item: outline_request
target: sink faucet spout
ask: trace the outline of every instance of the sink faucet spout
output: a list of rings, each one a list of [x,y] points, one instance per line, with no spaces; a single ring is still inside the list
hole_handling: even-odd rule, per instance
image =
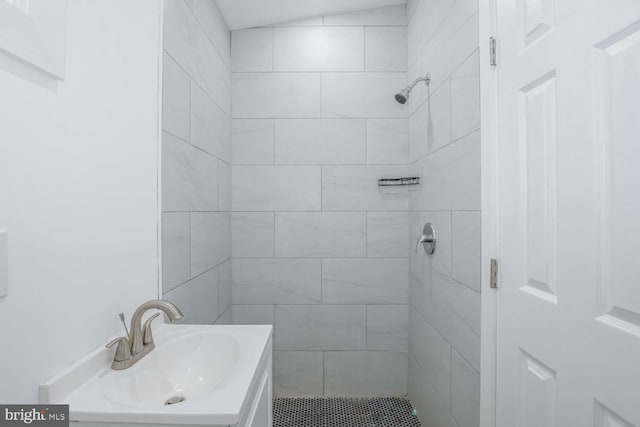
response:
[[[141,305],[134,313],[131,320],[131,354],[134,356],[142,351],[145,345],[153,343],[143,343],[144,331],[142,329],[142,318],[145,312],[151,309],[158,309],[164,312],[172,323],[183,318],[183,315],[176,305],[168,301],[160,300],[151,300]]]

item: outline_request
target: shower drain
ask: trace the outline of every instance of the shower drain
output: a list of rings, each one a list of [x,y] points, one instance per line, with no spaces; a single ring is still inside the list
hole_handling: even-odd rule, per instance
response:
[[[183,402],[187,400],[186,397],[182,396],[175,396],[166,400],[164,404],[166,406],[171,405],[175,405]]]

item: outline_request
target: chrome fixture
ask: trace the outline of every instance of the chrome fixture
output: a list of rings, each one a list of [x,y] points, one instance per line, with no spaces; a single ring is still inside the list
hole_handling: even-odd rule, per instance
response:
[[[434,226],[430,223],[425,223],[422,234],[419,238],[417,242],[416,249],[416,254],[421,244],[425,250],[428,255],[432,255],[435,251],[436,243],[436,234]]]
[[[425,77],[420,77],[415,80],[409,85],[404,89],[398,92],[395,96],[396,101],[401,104],[405,104],[408,100],[410,94],[413,89],[419,82],[424,81],[426,85],[430,85],[431,77],[430,73],[427,73]]]
[[[183,318],[183,314],[173,303],[163,300],[152,300],[143,304],[135,311],[131,320],[130,337],[119,337],[113,340],[106,345],[107,348],[117,345],[111,369],[118,370],[126,369],[132,366],[140,360],[147,354],[155,348],[152,333],[151,322],[161,314],[157,313],[150,317],[142,325],[142,318],[145,312],[151,309],[158,309],[164,312],[172,323]],[[121,320],[124,316],[121,313]]]

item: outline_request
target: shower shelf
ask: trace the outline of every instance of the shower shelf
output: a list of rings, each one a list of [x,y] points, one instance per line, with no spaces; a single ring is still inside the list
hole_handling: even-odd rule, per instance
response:
[[[401,177],[399,178],[384,178],[378,180],[378,186],[399,186],[420,185],[420,177]]]

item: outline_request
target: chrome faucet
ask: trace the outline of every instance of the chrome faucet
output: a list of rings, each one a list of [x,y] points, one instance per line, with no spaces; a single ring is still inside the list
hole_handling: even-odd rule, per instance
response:
[[[111,347],[117,344],[113,362],[111,367],[115,370],[121,370],[129,368],[139,361],[155,347],[152,334],[151,323],[160,313],[153,315],[142,324],[142,318],[145,312],[151,309],[158,309],[164,312],[172,323],[183,318],[183,314],[173,303],[163,300],[152,300],[146,302],[136,309],[131,320],[131,335],[129,338],[125,337],[120,337],[115,339],[106,345],[106,347]]]

